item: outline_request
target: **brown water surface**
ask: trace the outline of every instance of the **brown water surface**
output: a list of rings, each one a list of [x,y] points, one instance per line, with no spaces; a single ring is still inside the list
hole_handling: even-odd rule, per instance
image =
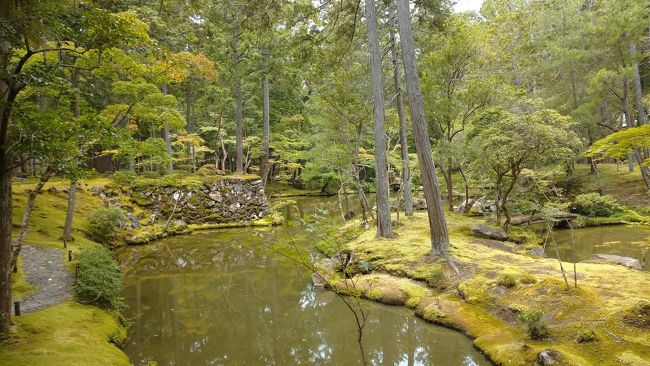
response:
[[[227,229],[165,239],[146,246],[127,248],[118,254],[125,270],[125,297],[133,322],[124,350],[136,366],[155,361],[159,365],[356,365],[362,364],[353,315],[333,292],[313,289],[309,272],[280,256],[260,249],[265,245],[292,240],[303,250],[312,252],[322,225],[303,225],[300,221],[338,224],[336,198],[297,198],[295,204],[283,209],[289,224],[280,227]],[[411,310],[364,301],[368,317],[363,333],[363,347],[369,365],[491,365],[475,348],[470,340],[458,332],[429,324],[413,316]]]

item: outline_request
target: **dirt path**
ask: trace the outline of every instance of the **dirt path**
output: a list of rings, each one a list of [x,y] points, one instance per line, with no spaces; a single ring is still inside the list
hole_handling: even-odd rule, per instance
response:
[[[23,270],[26,276],[28,282],[34,286],[34,290],[21,300],[21,312],[24,313],[34,312],[59,303],[72,298],[72,294],[74,279],[71,273],[64,265],[64,258],[65,252],[60,249],[50,248],[33,245],[24,245],[21,250],[21,254],[23,261]]]

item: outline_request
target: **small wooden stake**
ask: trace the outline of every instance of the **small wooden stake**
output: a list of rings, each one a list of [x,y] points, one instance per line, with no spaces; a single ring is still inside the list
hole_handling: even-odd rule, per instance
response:
[[[80,266],[78,262],[76,265],[75,263],[75,278],[78,278],[79,276],[79,274]]]
[[[72,261],[72,252],[70,249],[68,252],[68,257],[69,261]]]
[[[18,301],[14,302],[14,311],[16,316],[20,316],[21,314],[20,303],[21,302]]]
[[[64,248],[67,248],[67,240],[65,239],[63,239]]]

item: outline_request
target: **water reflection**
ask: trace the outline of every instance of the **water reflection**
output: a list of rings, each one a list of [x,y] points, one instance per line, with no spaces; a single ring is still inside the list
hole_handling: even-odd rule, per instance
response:
[[[575,257],[577,262],[589,259],[595,254],[611,254],[635,258],[646,264],[645,269],[650,270],[648,261],[650,260],[650,229],[640,226],[615,225],[613,226],[605,226],[591,227],[578,229],[573,231],[576,249]],[[571,231],[567,229],[553,231],[553,235],[558,245],[558,250],[560,257],[563,261],[571,262],[572,258],[572,250]],[[549,256],[555,257],[555,252],[547,243],[547,252]]]
[[[149,246],[128,249],[120,255],[121,261],[130,264],[125,280],[125,297],[134,321],[125,350],[135,365],[146,365],[150,360],[162,365],[280,365],[303,364],[355,365],[361,363],[353,316],[333,292],[313,290],[308,273],[284,259],[257,249],[262,244],[292,238],[307,246],[314,243],[314,234],[305,231],[302,225],[290,225],[282,228],[227,230],[168,239]],[[470,341],[459,333],[425,323],[403,308],[368,303],[369,315],[363,339],[368,361],[373,365],[489,365],[484,357],[474,349]],[[309,215],[335,204],[333,199],[310,198],[289,209],[293,218],[309,219]]]

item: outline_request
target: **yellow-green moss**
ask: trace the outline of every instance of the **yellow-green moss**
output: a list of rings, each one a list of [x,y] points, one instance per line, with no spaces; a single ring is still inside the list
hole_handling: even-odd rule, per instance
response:
[[[33,291],[33,286],[27,282],[22,267],[22,257],[18,257],[17,264],[18,269],[17,273],[12,273],[12,300],[15,301],[23,299],[27,294]]]
[[[497,364],[520,365],[533,365],[537,353],[546,348],[555,348],[563,354],[563,364],[574,365],[616,364],[618,356],[627,352],[623,358],[627,362],[647,362],[650,358],[650,331],[633,326],[623,321],[625,314],[641,300],[650,301],[650,292],[641,290],[650,288],[650,272],[630,270],[621,266],[583,263],[577,263],[578,288],[571,287],[567,291],[557,260],[536,258],[498,250],[474,243],[468,229],[480,220],[452,214],[448,215],[451,243],[450,254],[457,262],[463,274],[460,278],[451,274],[446,262],[429,256],[430,246],[426,213],[418,213],[397,231],[399,235],[396,239],[376,239],[374,230],[369,230],[345,245],[360,256],[360,260],[371,263],[373,269],[390,273],[379,276],[373,273],[359,276],[359,283],[365,278],[372,278],[374,288],[386,287],[385,281],[410,281],[396,276],[409,277],[421,282],[414,282],[422,289],[401,288],[409,296],[406,305],[416,308],[416,313],[427,320],[460,330],[475,339],[475,344]],[[523,326],[517,319],[518,312],[537,308],[543,312],[553,344],[545,340],[526,340]],[[442,270],[454,285],[442,290],[427,287],[428,278],[436,269]],[[500,274],[510,274],[523,285],[504,290],[496,284]],[[576,336],[585,329],[594,329],[598,342],[577,343]],[[378,298],[379,292],[372,289],[367,297]],[[564,270],[571,270],[573,265],[565,262]],[[572,281],[572,272],[566,274]]]
[[[109,366],[130,365],[129,361],[124,353],[108,341],[119,341],[125,339],[125,330],[118,323],[114,315],[95,307],[75,303],[70,300],[41,311],[13,318],[14,326],[9,339],[0,344],[0,360],[2,364],[11,365],[49,366],[78,365],[96,366],[103,365]]]

